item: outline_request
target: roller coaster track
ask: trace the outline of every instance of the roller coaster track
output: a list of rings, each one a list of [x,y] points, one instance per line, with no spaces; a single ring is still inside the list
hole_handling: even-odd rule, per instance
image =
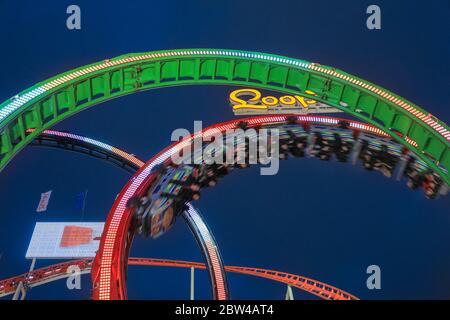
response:
[[[116,97],[149,89],[181,85],[209,85],[213,84],[226,85],[247,86],[307,97],[343,111],[384,131],[419,157],[449,184],[450,152],[450,131],[446,124],[416,105],[381,87],[337,69],[301,60],[263,53],[233,50],[215,49],[181,49],[129,54],[95,63],[66,72],[39,83],[21,92],[0,105],[0,170],[10,161],[12,157],[44,130],[64,119],[86,108]],[[27,129],[35,128],[33,133],[27,135]],[[307,94],[313,91],[316,95]]]
[[[342,290],[319,281],[297,275],[288,273],[271,270],[256,268],[233,266],[225,266],[225,271],[230,272],[249,275],[272,280],[286,284],[304,291],[326,300],[358,300],[357,297]],[[0,281],[0,298],[14,293],[19,282],[25,283],[27,288],[31,288],[71,276],[73,273],[67,271],[70,266],[76,266],[80,269],[80,274],[86,274],[90,272],[92,267],[92,259],[83,259],[65,262],[45,267],[26,273]],[[202,263],[186,261],[146,258],[129,258],[128,264],[132,265],[170,267],[206,269],[206,265]]]
[[[107,161],[129,172],[133,173],[145,164],[144,162],[134,155],[127,152],[119,148],[91,138],[67,132],[50,130],[46,130],[31,142],[30,146],[47,147],[61,149],[79,153]],[[198,231],[207,227],[206,225],[191,205],[188,211],[183,214],[183,216],[195,237],[207,262],[212,288],[213,297],[217,299],[226,299],[228,296],[228,290],[226,284],[225,275],[218,250],[213,248],[215,241],[208,239],[213,236],[210,231],[206,233]],[[382,132],[375,128],[354,122],[352,124],[354,129],[362,129],[369,133],[387,137]],[[325,123],[328,118],[320,117],[315,120],[321,120]],[[17,283],[23,279],[15,277],[13,283]],[[28,129],[27,134],[33,133],[34,129]],[[246,268],[247,273],[254,269]],[[327,291],[319,293],[323,296]],[[79,262],[82,266],[84,260]],[[231,268],[240,268],[238,267],[228,267]],[[45,283],[47,278],[42,281]],[[270,277],[269,273],[266,277]]]
[[[93,294],[93,299],[126,299],[126,265],[123,265],[126,261],[134,233],[131,224],[133,220],[133,209],[128,207],[127,203],[131,197],[142,197],[155,180],[157,173],[151,169],[164,165],[169,165],[171,155],[177,153],[185,147],[190,145],[195,138],[203,137],[207,142],[209,136],[218,133],[222,133],[229,129],[235,128],[244,121],[250,127],[260,127],[265,125],[276,126],[283,126],[295,116],[298,125],[305,124],[323,127],[338,127],[341,122],[339,119],[329,117],[309,116],[275,115],[254,117],[230,121],[214,125],[207,128],[167,147],[147,162],[128,182],[117,197],[111,209],[107,219],[97,255],[94,261],[92,270]],[[350,129],[356,129],[366,134],[389,140],[389,136],[379,129],[372,126],[353,121],[346,120]]]
[[[136,172],[145,163],[134,155],[100,141],[67,132],[46,130],[29,145],[35,146],[56,148],[67,150],[84,154],[107,161],[131,173]],[[227,300],[229,296],[225,272],[219,250],[211,231],[197,210],[190,204],[188,204],[188,209],[181,215],[188,225],[190,230],[194,236],[207,263],[212,289],[213,298],[219,300]],[[31,134],[35,129],[29,129],[26,134]]]
[[[61,149],[84,154],[105,160],[132,173],[144,165],[144,162],[132,154],[126,152],[118,148],[97,140],[72,133],[50,130],[45,130],[30,144],[31,146],[48,147]],[[213,297],[223,299],[228,297],[222,264],[211,261],[212,257],[216,256],[215,260],[220,253],[212,254],[214,250],[207,247],[210,242],[208,238],[213,236],[210,232],[206,234],[197,231],[206,227],[205,223],[201,219],[191,205],[188,210],[183,216],[195,236],[200,247],[208,263],[210,276],[213,287]],[[388,136],[376,128],[353,122],[349,124],[355,129],[360,130],[386,138]],[[332,122],[329,118],[321,117],[309,117],[310,120],[314,119],[317,121],[325,123],[330,122],[336,124],[336,118]],[[28,129],[27,134],[33,133],[34,129]]]
[[[215,49],[181,49],[123,55],[68,71],[37,84],[0,104],[0,171],[4,168],[15,155],[42,132],[62,120],[87,108],[116,97],[149,89],[181,85],[207,85],[216,84],[254,87],[308,98],[338,109],[370,124],[405,147],[439,175],[448,186],[450,179],[448,171],[450,167],[450,132],[447,125],[423,109],[385,89],[337,69],[301,60],[263,53]],[[93,282],[94,298],[105,299],[126,299],[124,266],[133,235],[130,229],[132,217],[125,204],[132,196],[139,195],[152,183],[154,176],[150,171],[156,165],[165,162],[173,149],[167,148],[143,166],[124,188],[114,204],[107,221],[99,254],[93,263]],[[238,121],[232,121],[208,129],[223,131],[228,127],[233,128]],[[286,121],[285,116],[260,118],[262,123],[269,121]],[[250,119],[249,124],[254,125],[256,120]],[[189,142],[183,141],[177,147]],[[201,134],[209,134],[207,129]]]
[[[146,163],[134,155],[126,152],[123,150],[100,141],[72,133],[52,130],[44,130],[41,134],[34,139],[30,144],[32,146],[47,147],[61,149],[88,155],[97,158],[105,160],[125,170],[130,173],[133,173]],[[31,134],[36,129],[28,129],[26,134]]]

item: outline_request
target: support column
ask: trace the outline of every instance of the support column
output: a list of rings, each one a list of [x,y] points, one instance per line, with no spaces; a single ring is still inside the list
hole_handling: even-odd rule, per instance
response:
[[[25,300],[27,291],[27,289],[24,284],[23,282],[20,282],[17,287],[12,299],[13,300],[19,300],[20,297],[20,300]],[[29,269],[29,272],[33,271],[35,267],[36,262],[36,258],[33,258]]]
[[[190,278],[190,300],[195,300],[194,289],[194,284],[195,268],[193,267],[191,267]]]
[[[289,285],[288,284],[287,289],[285,296],[285,300],[294,300],[293,291],[291,286]]]

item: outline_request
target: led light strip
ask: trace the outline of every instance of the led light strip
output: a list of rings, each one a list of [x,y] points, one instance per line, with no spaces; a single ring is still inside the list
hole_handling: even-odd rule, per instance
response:
[[[49,130],[45,130],[41,133],[53,136],[63,137],[75,140],[94,145],[100,148],[116,154],[121,157],[135,164],[136,166],[141,167],[145,164],[144,162],[132,155],[120,149],[104,143],[93,139],[74,134],[64,132]],[[28,133],[35,131],[35,129],[28,129],[27,132]]]
[[[210,55],[257,59],[286,64],[300,68],[313,70],[317,72],[343,80],[367,90],[388,101],[393,103],[420,120],[425,124],[433,129],[448,141],[450,141],[450,132],[432,118],[430,114],[426,115],[406,102],[383,90],[373,85],[347,75],[316,65],[317,64],[295,59],[268,55],[259,53],[245,52],[240,52],[225,50],[208,50],[202,49],[198,50],[170,51],[160,53],[144,54],[114,60],[105,60],[104,62],[75,71],[44,84],[36,88],[21,96],[13,97],[13,101],[3,107],[0,111],[0,122],[2,121],[12,113],[27,103],[46,92],[56,87],[63,85],[68,82],[90,73],[105,69],[109,67],[116,66],[132,62],[170,57],[182,57],[187,56]]]
[[[315,66],[314,64],[310,64],[307,68],[344,80],[362,88],[368,90],[382,98],[400,107],[415,117],[419,119],[428,126],[432,128],[442,136],[448,141],[450,141],[450,132],[437,122],[432,119],[431,114],[426,115],[422,112],[416,109],[406,102],[383,90],[372,85],[366,83],[360,80],[354,78],[347,75],[342,74],[335,71]]]
[[[143,182],[149,175],[151,171],[155,166],[160,164],[169,159],[171,155],[181,150],[185,146],[191,142],[195,136],[190,136],[179,143],[158,155],[152,162],[152,160],[143,166],[143,168],[135,179],[131,181],[131,183],[121,198],[113,214],[110,225],[107,228],[104,247],[100,268],[100,276],[99,299],[101,300],[110,298],[110,289],[109,285],[111,274],[111,267],[114,244],[119,226],[126,208],[126,204]],[[203,134],[206,138],[214,132],[210,129],[206,129]],[[222,131],[224,126],[215,127],[221,131]]]
[[[218,251],[217,247],[207,227],[195,209],[188,203],[188,212],[187,210],[189,225],[193,225],[205,251],[204,253],[208,258],[209,263],[212,273],[214,288],[214,295],[217,299],[222,300],[228,299],[228,296],[223,267]],[[113,152],[123,159],[126,159],[133,162],[139,168],[146,164],[132,155],[112,146],[93,139],[69,133],[50,130],[46,130],[42,133],[51,136],[67,138],[71,140],[79,141],[96,146],[106,151]],[[35,129],[29,129],[26,133],[31,133],[35,131]],[[28,276],[28,280],[32,280],[32,276]],[[2,289],[0,285],[0,290]]]
[[[105,226],[106,229],[102,255],[100,261],[99,300],[110,300],[110,290],[112,262],[115,241],[117,238],[117,234],[126,210],[126,205],[129,200],[141,186],[145,179],[149,177],[152,169],[156,166],[166,161],[174,154],[180,151],[194,139],[202,136],[206,138],[218,132],[223,132],[229,129],[235,128],[238,123],[242,122],[246,122],[253,125],[257,124],[283,122],[287,121],[289,116],[271,115],[273,116],[261,116],[244,119],[234,120],[216,125],[206,128],[201,132],[196,133],[166,148],[145,164],[137,174],[129,182],[119,196],[119,202],[112,210],[112,217],[109,225]],[[305,121],[310,120],[317,123],[332,124],[336,125],[341,119],[334,119],[330,117],[308,116],[298,116],[298,121]],[[369,131],[373,127],[369,126],[361,125],[361,129]]]
[[[204,242],[206,246],[209,258],[211,262],[215,280],[215,284],[217,285],[217,300],[224,300],[228,298],[226,287],[225,280],[222,273],[223,268],[222,267],[221,259],[218,254],[217,247],[208,229],[203,220],[193,206],[189,203],[187,203],[188,209],[187,211],[191,218],[194,222],[197,228],[201,235],[201,237]]]

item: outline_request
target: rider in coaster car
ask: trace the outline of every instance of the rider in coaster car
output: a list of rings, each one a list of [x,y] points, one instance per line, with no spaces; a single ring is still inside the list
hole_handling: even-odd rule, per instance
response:
[[[297,135],[293,132],[290,130],[288,130],[289,137],[287,150],[289,150],[293,156],[298,157],[304,157],[305,153],[305,148],[307,144],[307,140],[305,136],[301,136]]]
[[[334,133],[334,146],[333,150],[336,155],[336,158],[341,162],[347,162],[351,149],[351,146],[349,142],[343,140],[338,133]]]
[[[362,161],[365,169],[370,171],[374,169],[375,157],[374,151],[369,147],[369,144],[367,140],[362,140],[362,144],[360,153],[359,157]]]
[[[429,199],[434,199],[437,195],[440,187],[442,183],[442,181],[439,176],[436,175],[432,170],[428,170],[424,175],[424,180],[422,185],[424,189],[425,193],[425,196]]]
[[[332,142],[327,140],[328,139],[324,139],[320,133],[316,132],[313,137],[313,141],[314,147],[312,151],[312,155],[319,158],[319,159],[327,161],[330,160],[332,151]]]
[[[382,145],[381,150],[377,152],[376,151],[375,158],[374,168],[383,173],[383,175],[387,177],[391,177],[394,168],[396,163],[396,160],[389,154],[388,149],[386,145]]]
[[[229,170],[226,164],[215,164],[217,163],[209,165],[204,165],[204,166],[202,171],[203,173],[199,181],[201,187],[212,187],[216,185],[218,181],[218,179],[228,174]]]
[[[217,176],[215,172],[214,165],[209,165],[211,166],[205,166],[204,171],[204,173],[200,180],[200,183],[201,187],[214,187],[217,183]]]
[[[315,132],[312,137],[312,142],[311,140],[312,145],[312,149],[311,147],[310,154],[313,156],[317,156],[323,144],[322,141],[322,137],[320,133]]]
[[[199,191],[201,187],[198,178],[197,178],[193,176],[189,176],[185,181],[177,180],[174,179],[170,180],[170,183],[180,185],[184,186],[183,187],[183,188],[192,190],[193,191]]]
[[[246,138],[246,142],[243,146],[241,143],[237,144],[236,149],[231,152],[235,153],[233,155],[234,159],[234,163],[233,167],[240,168],[246,168],[249,166],[248,155],[248,149],[247,140]]]
[[[407,178],[407,187],[411,189],[416,189],[422,185],[423,184],[424,176],[418,172],[417,168],[416,167],[416,161],[417,160],[412,157],[411,156],[404,171],[404,174]]]
[[[174,197],[176,201],[181,202],[186,202],[195,201],[200,199],[200,192],[198,191],[194,191],[189,188],[184,188],[179,194],[178,196]]]
[[[246,137],[245,140],[245,162],[249,164],[253,164],[257,163],[258,153],[258,148],[257,150],[258,142],[258,141],[256,137],[251,137],[253,138]],[[250,144],[255,147],[251,148],[250,149]]]
[[[279,159],[282,160],[286,160],[288,157],[289,143],[289,139],[287,138],[280,138],[279,145]]]

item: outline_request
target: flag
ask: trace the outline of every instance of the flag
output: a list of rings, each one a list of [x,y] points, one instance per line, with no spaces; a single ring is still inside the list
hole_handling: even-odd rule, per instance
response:
[[[86,198],[88,190],[84,190],[86,191],[80,192],[80,193],[76,195],[75,200],[75,210],[79,210],[83,211],[84,210]]]
[[[40,201],[36,210],[36,212],[43,212],[47,210],[47,208],[50,198],[52,191],[51,189],[50,191],[44,192],[46,193],[41,193],[41,196]]]

